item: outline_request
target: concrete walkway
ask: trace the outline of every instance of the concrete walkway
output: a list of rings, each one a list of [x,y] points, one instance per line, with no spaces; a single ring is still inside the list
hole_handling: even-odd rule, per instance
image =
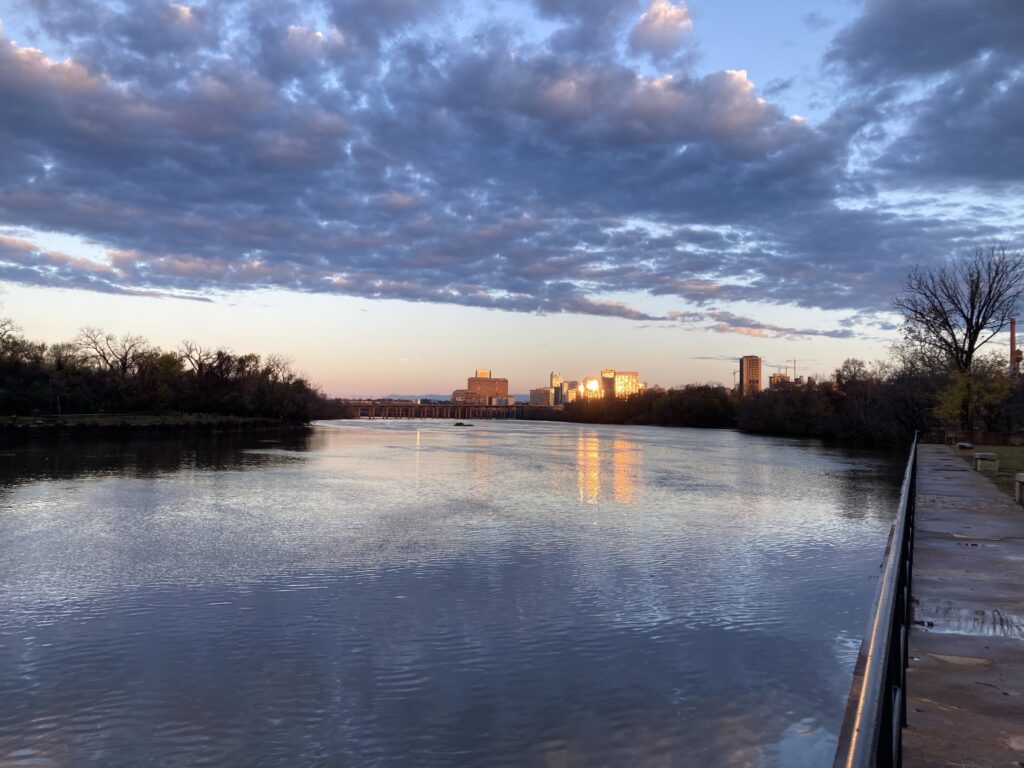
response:
[[[912,768],[939,766],[977,767],[1024,766],[1024,510],[945,446],[921,445],[919,456],[916,532],[913,574],[915,625],[911,633],[908,678],[908,725],[904,732],[904,764]]]

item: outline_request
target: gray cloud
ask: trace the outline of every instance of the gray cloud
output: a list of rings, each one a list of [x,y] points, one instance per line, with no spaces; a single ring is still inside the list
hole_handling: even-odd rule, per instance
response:
[[[856,333],[848,327],[834,329],[796,328],[761,322],[755,319],[722,310],[712,310],[705,312],[675,312],[669,313],[668,319],[690,326],[696,325],[713,332],[763,338],[797,338],[820,337],[842,339],[855,337]],[[736,359],[731,357],[712,356],[693,359]]]
[[[825,59],[857,90],[856,98],[863,106],[873,105],[874,114],[866,112],[860,140],[867,146],[875,142],[874,181],[882,187],[970,188],[1000,195],[1024,185],[1024,48],[1024,4],[1010,0],[915,0],[893,3],[870,0],[863,14],[851,25],[838,33]]]
[[[926,4],[868,3],[861,18],[838,34],[828,61],[854,89],[830,118],[815,126],[791,117],[764,97],[789,87],[782,81],[760,92],[741,70],[698,75],[670,55],[676,39],[637,36],[633,47],[663,60],[659,74],[643,74],[614,55],[614,45],[657,6],[624,1],[535,0],[537,11],[560,25],[548,40],[531,40],[497,21],[461,39],[443,28],[449,6],[442,2],[338,0],[324,4],[211,2],[188,8],[151,1],[135,4],[31,0],[41,28],[73,53],[66,62],[0,38],[0,224],[80,235],[108,248],[108,263],[56,258],[30,243],[3,251],[0,267],[6,280],[100,290],[198,293],[266,287],[538,312],[578,312],[647,320],[659,318],[605,297],[633,291],[685,301],[721,330],[779,335],[852,335],[852,331],[781,328],[721,312],[722,303],[739,300],[839,309],[885,308],[899,276],[914,263],[945,256],[954,248],[1013,234],[989,212],[965,219],[924,204],[911,208],[885,201],[898,183],[954,180],[999,189],[1022,180],[1020,57],[1002,31],[983,49],[974,29],[950,51],[913,53],[921,35],[909,32]],[[938,46],[952,31],[952,1],[941,1],[934,22]],[[915,78],[944,72],[957,77],[914,89]],[[886,118],[895,104],[906,129],[896,134]],[[911,35],[904,58],[893,41]]]
[[[1014,0],[905,0],[898,2],[883,0],[866,0],[863,14],[852,24],[838,33],[827,56],[829,62],[839,65],[861,83],[874,86],[903,78],[937,75],[991,51],[1001,51],[1020,56],[1020,39],[1024,34],[1024,6]]]

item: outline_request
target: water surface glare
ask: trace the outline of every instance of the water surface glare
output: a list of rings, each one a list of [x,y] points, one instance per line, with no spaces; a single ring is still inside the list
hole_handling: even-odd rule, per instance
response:
[[[822,447],[816,442],[752,437],[732,432],[486,421],[461,429],[446,421],[326,422],[307,434],[278,439],[225,437],[61,443],[0,448],[0,766],[773,766],[799,768],[829,764],[898,491],[900,457]]]

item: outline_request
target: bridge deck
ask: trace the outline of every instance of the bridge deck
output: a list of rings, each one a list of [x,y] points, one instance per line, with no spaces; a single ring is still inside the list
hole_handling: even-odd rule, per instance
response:
[[[919,460],[913,579],[915,625],[910,633],[910,666],[908,670],[908,725],[904,732],[904,764],[913,768],[945,766],[1024,766],[1024,510],[945,446],[921,445]]]

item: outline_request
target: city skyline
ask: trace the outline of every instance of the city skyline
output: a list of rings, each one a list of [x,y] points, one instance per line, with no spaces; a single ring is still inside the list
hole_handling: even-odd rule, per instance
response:
[[[827,375],[847,358],[882,359],[897,333],[889,302],[907,271],[994,241],[1024,243],[1020,52],[1024,7],[1003,0],[888,3],[802,0],[776,7],[747,0],[672,2],[668,0],[498,0],[480,4],[336,0],[299,4],[86,0],[72,5],[0,0],[0,315],[13,317],[28,336],[52,343],[73,338],[82,325],[141,335],[169,350],[185,339],[262,354],[283,353],[330,394],[350,396],[449,390],[451,376],[496,352],[513,391],[528,392],[538,369],[588,370],[596,358],[614,360],[661,386],[732,381],[731,360],[748,353],[752,339],[765,361],[806,360],[805,373]]]

